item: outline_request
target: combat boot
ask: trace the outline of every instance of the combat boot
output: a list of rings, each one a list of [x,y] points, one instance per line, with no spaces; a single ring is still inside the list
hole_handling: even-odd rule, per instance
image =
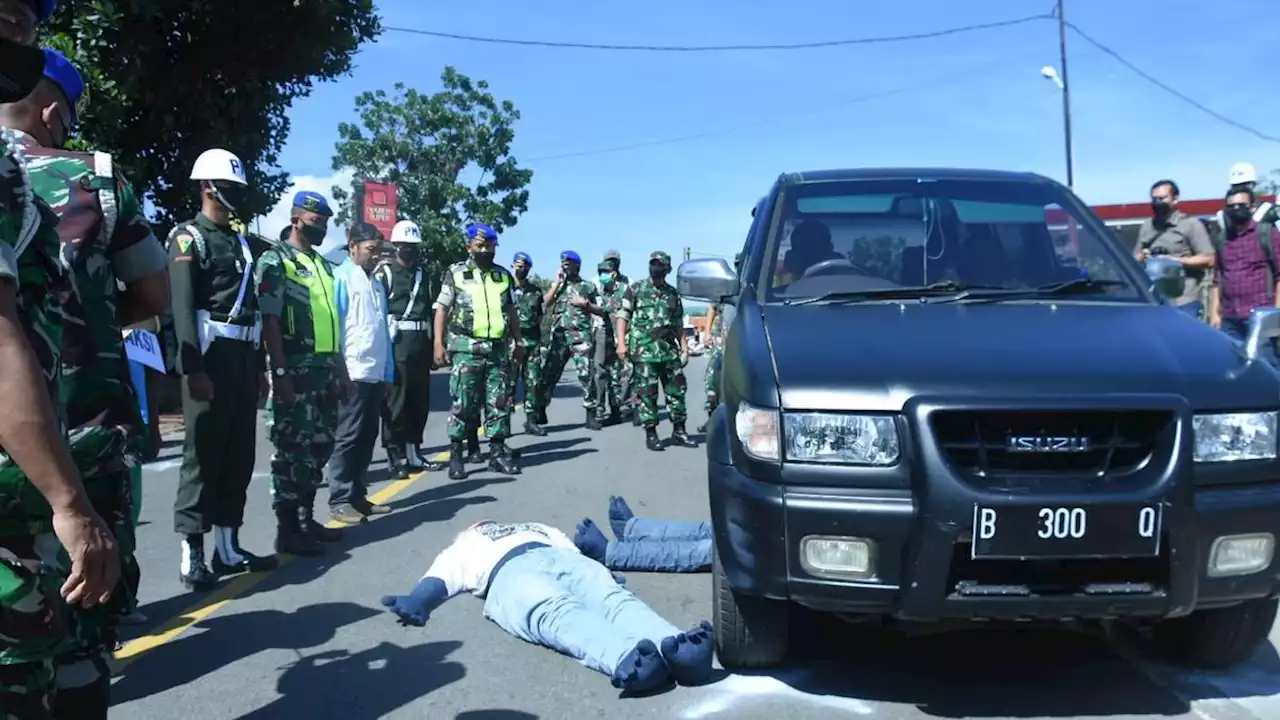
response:
[[[537,417],[535,419],[538,425],[543,426],[547,425],[549,422],[546,412],[546,409],[544,408],[537,413]]]
[[[189,534],[183,541],[183,553],[180,568],[180,580],[189,590],[204,591],[212,589],[216,584],[217,578],[206,565],[203,544],[204,538],[202,534]]]
[[[460,441],[451,442],[450,448],[449,467],[448,475],[450,479],[455,480],[465,479],[466,475],[466,471],[463,457],[464,447],[464,443]]]
[[[466,464],[479,464],[484,462],[484,458],[483,453],[478,436],[478,429],[469,429],[466,442],[467,455],[465,460]]]
[[[658,436],[656,427],[645,427],[646,446],[648,450],[655,451],[660,451],[664,450],[664,445]]]
[[[331,543],[340,541],[344,535],[341,528],[330,528],[316,520],[314,516],[314,497],[299,507],[299,521],[301,530],[314,539],[322,543]]]
[[[547,431],[533,418],[526,416],[524,427],[525,432],[528,434],[541,437],[547,435]]]
[[[594,431],[598,431],[602,429],[601,421],[596,416],[595,409],[587,409],[586,412],[585,428]]]
[[[386,451],[388,466],[390,473],[391,479],[401,480],[406,479],[410,476],[407,460],[401,448],[397,446],[387,446]]]
[[[303,531],[300,520],[300,509],[296,506],[285,506],[276,509],[277,523],[277,534],[275,545],[276,553],[285,553],[297,556],[318,556],[323,554],[323,549],[315,538]]]
[[[514,455],[502,440],[492,440],[489,444],[490,453],[489,469],[500,474],[511,475],[517,475],[521,472]]]
[[[243,572],[266,572],[276,568],[277,562],[274,557],[259,557],[244,550],[240,546],[238,538],[238,528],[226,527],[215,525],[213,529],[215,542],[215,550],[211,565],[211,569],[214,574],[220,576],[236,574]]]
[[[688,436],[684,422],[673,423],[673,429],[670,438],[670,444],[685,447],[697,447],[697,444]]]

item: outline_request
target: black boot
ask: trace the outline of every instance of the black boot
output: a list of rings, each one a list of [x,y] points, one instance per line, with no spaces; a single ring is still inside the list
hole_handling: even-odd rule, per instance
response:
[[[343,531],[339,528],[330,528],[316,520],[314,516],[314,496],[308,500],[305,500],[299,508],[299,518],[300,528],[304,533],[320,543],[330,543],[339,542],[343,536]]]
[[[528,434],[541,437],[547,435],[547,432],[544,427],[537,423],[535,419],[528,416],[526,416],[524,427],[525,432]]]
[[[180,580],[189,590],[200,591],[206,591],[212,589],[216,584],[217,578],[206,565],[204,551],[204,536],[200,534],[191,534],[186,536],[183,543],[184,561],[185,569],[180,568]]]
[[[448,474],[450,479],[457,480],[465,479],[466,475],[466,471],[463,458],[464,446],[464,442],[456,441],[451,443],[450,447],[449,468]]]
[[[402,450],[399,446],[388,446],[386,449],[387,460],[391,478],[397,480],[407,479],[410,475],[408,464]]]
[[[241,549],[238,538],[238,528],[214,526],[215,551],[211,564],[212,573],[220,576],[236,574],[244,572],[266,572],[276,568],[277,562],[274,557],[260,557]]]
[[[537,412],[537,416],[535,419],[538,425],[544,426],[549,423],[545,408]]]
[[[697,444],[689,437],[685,427],[685,422],[673,422],[673,429],[670,438],[670,444],[685,447],[697,447]]]
[[[641,420],[639,409],[638,407],[633,406],[631,413],[631,419],[633,426],[640,427],[642,423]]]
[[[601,430],[602,426],[599,419],[596,416],[594,409],[586,409],[586,415],[585,426],[587,430],[597,431]]]
[[[489,444],[490,453],[489,469],[500,474],[511,475],[520,474],[520,469],[513,454],[503,440],[491,440]]]
[[[107,675],[100,675],[97,679],[87,685],[71,688],[59,688],[55,695],[53,713],[52,717],[58,720],[107,720],[110,701],[110,692],[111,678]]]
[[[478,435],[478,427],[469,427],[466,440],[467,454],[465,462],[468,464],[478,464],[484,461],[483,454]]]
[[[277,526],[277,534],[275,545],[276,553],[285,553],[297,556],[318,556],[323,554],[323,549],[315,538],[303,531],[301,524],[301,515],[299,507],[295,505],[289,505],[276,508]]]
[[[424,472],[437,472],[445,468],[443,463],[433,460],[428,456],[424,454],[419,444],[413,444],[412,449],[413,453],[418,459],[420,467]]]
[[[665,448],[658,436],[656,427],[645,427],[646,446],[648,450],[655,451],[661,451]]]

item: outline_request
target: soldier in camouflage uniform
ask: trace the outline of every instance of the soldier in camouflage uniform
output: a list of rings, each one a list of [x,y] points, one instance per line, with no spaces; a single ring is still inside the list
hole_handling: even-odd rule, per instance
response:
[[[131,472],[150,453],[151,435],[143,423],[126,356],[120,327],[159,314],[168,304],[168,257],[142,215],[140,204],[130,184],[114,170],[109,154],[53,150],[64,145],[76,120],[75,106],[85,86],[79,72],[59,53],[46,49],[45,81],[20,103],[0,106],[0,121],[19,132],[30,160],[28,170],[35,193],[59,214],[58,232],[78,302],[67,304],[63,338],[61,396],[71,427],[97,423],[103,435],[92,457],[75,457],[91,502],[116,536],[123,566],[130,566],[135,545]],[[59,659],[57,714],[69,717],[105,717],[110,687],[109,654],[114,648],[119,620],[137,610],[135,588],[123,577],[110,602],[70,614],[71,639]]]
[[[537,361],[539,350],[543,312],[543,294],[530,280],[532,265],[531,256],[519,251],[513,258],[512,271],[516,279],[515,294],[517,316],[520,326],[521,344],[525,350],[520,362],[513,362],[509,398],[509,406],[514,409],[517,386],[523,378],[524,386],[524,407],[527,418],[532,417],[528,412],[533,403],[532,397],[542,383]]]
[[[623,412],[630,410],[629,393],[629,365],[617,358],[615,337],[616,317],[628,285],[621,281],[616,260],[606,259],[597,266],[601,288],[600,305],[607,315],[594,317],[595,330],[594,381],[597,405],[597,417],[602,423],[615,424],[620,420]]]
[[[694,447],[685,429],[687,415],[686,404],[687,381],[683,370],[688,358],[686,339],[683,330],[683,303],[675,288],[665,281],[672,267],[669,255],[661,251],[650,254],[649,279],[634,283],[627,291],[617,315],[618,356],[621,361],[631,356],[634,363],[634,382],[639,386],[641,423],[645,429],[647,447],[651,450],[663,450],[663,445],[656,432],[658,422],[657,401],[660,388],[665,393],[669,415],[673,428],[670,440],[672,444]]]
[[[574,250],[561,253],[561,272],[545,296],[546,313],[543,322],[542,342],[538,361],[542,384],[534,399],[536,404],[533,413],[526,411],[526,431],[536,435],[545,435],[545,429],[532,419],[541,419],[553,395],[555,386],[571,358],[582,391],[587,430],[600,430],[601,425],[596,415],[597,402],[593,388],[594,377],[592,316],[605,316],[605,311],[597,304],[598,294],[595,285],[580,276],[581,258]]]
[[[67,604],[87,608],[107,602],[121,575],[116,541],[92,505],[76,471],[75,459],[102,456],[102,447],[116,440],[112,430],[92,423],[67,434],[59,393],[63,332],[63,302],[74,297],[61,265],[61,243],[55,231],[57,215],[33,194],[25,167],[26,157],[18,136],[6,127],[0,130],[0,393],[11,411],[0,415],[0,434],[12,444],[0,452],[0,709],[13,718],[52,718],[56,693],[54,659],[67,640]],[[21,6],[31,17],[0,24],[0,70],[7,81],[0,84],[0,103],[17,103],[35,89],[46,61],[39,48],[21,46],[35,42],[34,24],[50,16],[54,3],[47,1],[36,7]],[[63,548],[70,562],[69,576],[59,570]]]
[[[490,448],[489,468],[503,474],[517,474],[520,470],[506,442],[510,434],[509,384],[512,360],[521,361],[524,351],[514,296],[515,280],[509,272],[493,262],[497,241],[497,233],[489,225],[474,223],[467,227],[469,259],[452,265],[444,273],[434,319],[435,359],[437,367],[451,366],[450,393],[453,400],[446,428],[450,442],[449,475],[453,480],[465,478],[463,447],[469,424],[477,423],[483,409],[485,429]]]
[[[324,482],[322,471],[334,451],[339,395],[351,389],[341,350],[342,331],[337,307],[332,264],[314,248],[324,240],[332,213],[325,199],[314,192],[298,192],[293,200],[287,241],[275,243],[258,258],[254,267],[259,307],[263,317],[263,337],[271,369],[272,389],[267,426],[275,451],[271,460],[271,495],[277,522],[276,551],[312,557],[323,553],[322,542],[337,542],[343,531],[322,525],[314,519],[315,492]]]
[[[710,349],[707,364],[704,372],[705,392],[706,397],[704,405],[709,421],[699,426],[697,431],[704,434],[712,415],[718,407],[723,363],[723,351],[724,337],[727,331],[723,322],[724,305],[718,303],[711,306],[708,313],[707,336]],[[741,254],[735,255],[734,265],[736,270],[740,270]]]

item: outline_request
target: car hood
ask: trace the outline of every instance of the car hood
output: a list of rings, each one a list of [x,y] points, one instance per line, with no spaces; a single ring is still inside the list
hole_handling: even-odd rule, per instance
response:
[[[784,409],[901,411],[906,401],[915,396],[962,397],[1119,393],[1183,395],[1195,409],[1251,409],[1280,407],[1280,376],[1263,361],[1247,363],[1238,345],[1222,334],[1168,306],[1104,303],[1043,303],[1006,302],[966,304],[770,305],[762,308]]]

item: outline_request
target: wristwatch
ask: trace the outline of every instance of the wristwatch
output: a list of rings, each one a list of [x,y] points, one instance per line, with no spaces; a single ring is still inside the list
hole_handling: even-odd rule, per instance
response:
[[[286,370],[282,367],[277,367],[271,372],[277,377],[282,377],[286,375]]]

